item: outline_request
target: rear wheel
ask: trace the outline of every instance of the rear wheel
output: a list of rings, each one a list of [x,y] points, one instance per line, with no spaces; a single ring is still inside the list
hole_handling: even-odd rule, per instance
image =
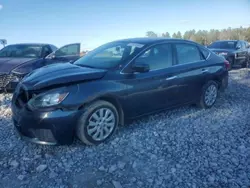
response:
[[[88,145],[96,145],[101,143],[105,141],[111,137],[115,131],[118,125],[119,119],[118,113],[115,107],[110,103],[109,102],[100,100],[93,103],[86,107],[85,111],[80,118],[80,119],[77,126],[76,133],[78,138],[84,143]]]
[[[217,83],[213,81],[209,81],[208,83],[203,86],[202,92],[199,103],[199,106],[203,108],[211,108],[214,104],[216,101],[218,94],[218,85]]]

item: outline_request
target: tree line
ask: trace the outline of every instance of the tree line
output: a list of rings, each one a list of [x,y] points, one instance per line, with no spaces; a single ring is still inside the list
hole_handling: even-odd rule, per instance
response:
[[[159,37],[176,38],[190,40],[197,42],[203,45],[207,45],[217,40],[245,40],[249,42],[250,42],[250,27],[246,28],[241,27],[239,28],[234,28],[228,27],[230,28],[219,30],[215,29],[207,30],[201,30],[197,31],[193,29],[185,32],[183,34],[179,31],[171,35],[169,34],[171,33],[167,32],[160,34],[155,33],[154,31],[150,31],[146,32],[146,36],[149,37]]]

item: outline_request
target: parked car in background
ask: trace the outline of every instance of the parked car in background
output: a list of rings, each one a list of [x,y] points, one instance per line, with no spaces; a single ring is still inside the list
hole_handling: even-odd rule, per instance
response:
[[[250,66],[250,43],[245,44],[249,47],[247,48],[248,50],[248,66]]]
[[[224,40],[222,41],[216,41],[209,45],[207,47],[212,51],[219,55],[223,56],[229,61],[230,65],[230,67],[233,67],[235,65],[239,65],[242,67],[246,67],[247,64],[249,60],[249,56],[248,52],[249,50],[249,46],[248,42],[240,40]]]
[[[223,58],[216,55],[204,47],[194,42],[178,39],[142,38],[115,41],[98,47],[73,63],[62,63],[48,66],[35,70],[22,80],[15,90],[12,101],[12,108],[14,125],[22,137],[36,143],[45,144],[68,144],[72,142],[76,134],[83,143],[91,145],[101,143],[108,139],[115,131],[119,123],[123,125],[126,120],[131,119],[166,109],[189,104],[197,104],[205,109],[213,106],[217,98],[219,90],[224,90],[228,84],[228,71],[229,63]]]
[[[9,45],[4,48],[0,50],[0,91],[13,91],[22,78],[29,73],[34,70],[41,67],[51,64],[61,62],[67,62],[77,60],[80,56],[80,43],[71,44],[64,46],[59,49],[55,46],[50,44],[19,44]]]

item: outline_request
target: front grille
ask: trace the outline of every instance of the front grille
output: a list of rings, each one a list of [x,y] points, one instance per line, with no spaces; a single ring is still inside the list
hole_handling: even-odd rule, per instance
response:
[[[29,131],[33,133],[34,137],[39,139],[40,141],[51,142],[56,142],[56,140],[51,130],[47,129],[29,129]]]
[[[7,86],[14,78],[15,77],[11,74],[0,74],[0,88],[3,88]]]

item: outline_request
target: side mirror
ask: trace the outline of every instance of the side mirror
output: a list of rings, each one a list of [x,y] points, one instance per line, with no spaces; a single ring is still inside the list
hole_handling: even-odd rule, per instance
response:
[[[236,50],[238,50],[242,48],[240,46],[236,46]]]
[[[140,64],[133,65],[132,68],[133,72],[137,72],[142,73],[149,72],[150,69],[148,64],[142,63],[138,63]]]
[[[45,52],[43,56],[43,58],[45,58],[49,55],[51,54],[49,52]]]
[[[51,53],[44,58],[46,59],[55,59],[55,53],[53,52]]]

